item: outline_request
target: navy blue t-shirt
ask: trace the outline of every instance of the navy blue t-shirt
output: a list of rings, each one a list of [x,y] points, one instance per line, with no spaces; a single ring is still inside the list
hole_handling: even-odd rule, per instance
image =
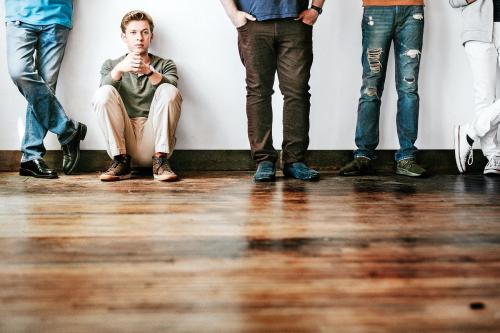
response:
[[[308,8],[309,0],[236,0],[236,4],[239,10],[246,12],[256,17],[258,21],[277,19],[293,18],[298,17],[299,13]]]

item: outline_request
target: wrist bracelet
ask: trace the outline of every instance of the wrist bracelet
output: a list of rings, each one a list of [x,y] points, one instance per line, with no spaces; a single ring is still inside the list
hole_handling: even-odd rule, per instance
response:
[[[311,9],[316,10],[318,13],[318,15],[321,15],[323,10],[322,8],[314,5],[311,5]]]
[[[144,75],[147,77],[149,77],[152,76],[155,72],[155,70],[150,64],[149,69],[152,71],[149,73]]]

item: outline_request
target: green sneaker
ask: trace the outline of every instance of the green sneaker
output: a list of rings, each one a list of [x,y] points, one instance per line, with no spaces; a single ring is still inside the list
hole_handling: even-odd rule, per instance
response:
[[[396,173],[400,175],[403,175],[411,177],[421,177],[425,175],[426,174],[426,170],[418,164],[416,162],[415,158],[407,158],[409,159],[404,159],[397,162],[397,168]]]
[[[371,159],[364,157],[357,157],[352,161],[340,169],[339,176],[355,176],[372,174],[373,172],[371,163]]]

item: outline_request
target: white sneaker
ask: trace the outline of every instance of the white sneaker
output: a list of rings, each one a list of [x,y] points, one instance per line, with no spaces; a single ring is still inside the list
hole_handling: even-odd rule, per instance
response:
[[[492,156],[489,161],[485,167],[484,172],[485,176],[487,174],[499,174],[500,176],[500,156]]]
[[[454,134],[454,142],[455,158],[457,167],[460,173],[465,172],[467,167],[473,164],[473,151],[472,147],[467,140],[467,135],[461,125],[455,127]]]

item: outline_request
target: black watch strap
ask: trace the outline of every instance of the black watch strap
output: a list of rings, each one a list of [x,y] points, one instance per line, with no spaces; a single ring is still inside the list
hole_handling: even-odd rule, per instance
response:
[[[150,64],[149,69],[150,67],[150,73],[144,75],[147,77],[149,77],[153,75],[155,71],[155,70]]]
[[[311,5],[311,9],[316,10],[318,13],[318,15],[321,15],[323,11],[324,10],[320,7],[313,5]]]

